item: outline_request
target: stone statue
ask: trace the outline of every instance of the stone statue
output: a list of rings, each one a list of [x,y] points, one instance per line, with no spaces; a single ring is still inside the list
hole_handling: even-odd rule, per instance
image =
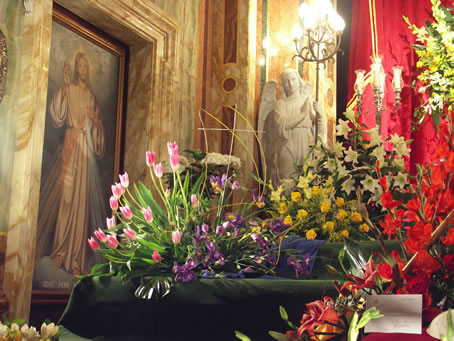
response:
[[[326,118],[319,104],[312,99],[312,86],[310,82],[303,81],[296,69],[285,69],[281,74],[281,97],[276,100],[276,89],[277,83],[274,79],[266,83],[262,93],[258,121],[259,138],[261,140],[267,167],[266,181],[271,180],[274,185],[278,185],[282,179],[290,178],[295,169],[294,164],[299,165],[303,164],[310,147],[316,142],[315,135],[319,136],[324,144],[326,141]],[[262,159],[262,170],[264,163]]]

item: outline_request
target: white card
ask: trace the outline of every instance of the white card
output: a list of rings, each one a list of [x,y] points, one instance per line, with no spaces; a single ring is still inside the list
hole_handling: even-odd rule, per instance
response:
[[[382,333],[396,333],[421,334],[422,330],[422,295],[369,295],[367,298],[366,307],[369,308],[375,306],[384,317],[370,320],[365,327],[365,333],[377,332]]]

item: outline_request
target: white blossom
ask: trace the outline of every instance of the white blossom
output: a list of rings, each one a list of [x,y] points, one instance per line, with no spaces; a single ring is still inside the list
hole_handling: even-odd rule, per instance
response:
[[[339,120],[339,124],[336,127],[337,132],[336,135],[339,136],[343,135],[346,140],[348,138],[348,134],[351,130],[352,129],[348,126],[350,122],[346,120]]]
[[[363,187],[364,189],[374,193],[377,187],[380,187],[379,182],[379,181],[373,178],[369,175],[367,174],[365,178],[359,182],[363,185]]]
[[[347,151],[344,151],[345,155],[346,155],[344,159],[347,162],[352,162],[353,165],[357,163],[358,162],[357,157],[358,159],[358,152],[354,150],[350,147],[349,148]]]
[[[376,127],[367,131],[367,133],[370,137],[371,141],[370,139],[369,145],[372,146],[378,145],[381,144],[382,141],[380,133],[377,127]]]
[[[332,149],[332,151],[338,158],[342,156],[342,153],[344,148],[342,143],[336,141],[333,146]]]
[[[393,178],[394,185],[395,185],[401,188],[402,190],[408,183],[407,174],[401,172],[397,172],[399,173],[395,176]]]
[[[375,156],[375,158],[379,161],[381,165],[384,163],[384,158],[386,154],[386,152],[383,145],[379,145],[381,146],[377,146],[372,152],[371,155]]]
[[[353,191],[355,191],[355,179],[353,179],[350,175],[350,178],[343,182],[341,187],[343,191],[347,193],[347,195],[351,195],[349,194]]]

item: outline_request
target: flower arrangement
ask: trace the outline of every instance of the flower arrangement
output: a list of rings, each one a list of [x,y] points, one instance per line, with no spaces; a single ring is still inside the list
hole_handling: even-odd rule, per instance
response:
[[[18,319],[11,322],[4,316],[4,321],[0,323],[0,340],[10,341],[14,340],[21,341],[49,341],[58,340],[61,333],[58,327],[53,323],[47,324],[45,321],[42,325],[39,332],[35,327],[31,326],[30,327],[26,324],[23,324],[25,322],[21,319]],[[20,328],[21,323],[22,325]]]
[[[286,233],[291,235],[302,236],[308,239],[321,239],[329,241],[343,241],[343,238],[363,239],[368,238],[364,235],[369,231],[369,226],[365,224],[360,214],[355,208],[355,201],[347,201],[342,197],[336,195],[333,183],[333,177],[329,176],[326,181],[318,174],[313,175],[306,165],[297,180],[289,179],[282,183],[276,190],[272,190],[267,203],[266,212],[274,218],[282,217],[284,224],[291,226]]]
[[[440,118],[446,118],[445,111],[445,107],[451,110],[454,103],[454,74],[451,67],[454,63],[454,23],[453,16],[450,10],[442,6],[440,0],[431,0],[434,22],[429,22],[420,28],[410,22],[408,18],[404,17],[404,19],[416,37],[418,44],[413,45],[419,59],[416,65],[419,70],[419,74],[417,78],[419,82],[418,90],[421,94],[425,94],[424,99],[422,104],[415,113],[418,119],[418,124],[423,123],[427,115],[431,115],[433,124],[436,128],[440,123]]]
[[[194,182],[189,169],[181,170],[179,153],[177,143],[168,143],[169,161],[172,171],[171,184],[165,185],[163,179],[163,164],[156,162],[156,153],[146,152],[146,160],[154,188],[154,192],[140,182],[131,191],[127,173],[120,175],[120,182],[112,186],[112,195],[110,203],[114,216],[107,218],[107,229],[98,229],[88,242],[92,249],[102,254],[109,262],[94,267],[90,276],[102,276],[117,275],[124,279],[141,278],[141,284],[136,291],[136,295],[143,298],[157,298],[166,295],[174,281],[191,281],[200,276],[217,276],[226,272],[273,271],[267,265],[272,261],[274,232],[271,228],[278,228],[278,223],[271,222],[268,228],[261,228],[252,210],[253,202],[241,203],[236,211],[228,203],[233,190],[241,190],[241,186],[232,177],[229,163],[222,165],[226,170],[222,175],[208,172],[209,157],[205,159],[205,172],[198,171],[198,177]]]

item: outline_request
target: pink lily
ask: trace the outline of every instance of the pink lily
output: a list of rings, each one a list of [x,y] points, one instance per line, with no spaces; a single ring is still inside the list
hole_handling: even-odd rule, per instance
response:
[[[146,163],[149,168],[150,166],[155,164],[156,153],[155,152],[151,152],[147,151],[146,154]]]
[[[113,196],[117,199],[119,199],[121,197],[123,190],[123,189],[120,183],[117,183],[111,186]]]
[[[119,175],[121,186],[122,184],[122,187],[126,189],[129,185],[129,177],[127,172],[125,172],[122,176],[121,174]]]
[[[112,249],[116,249],[118,246],[117,236],[114,234],[107,236],[108,244]]]
[[[88,243],[91,248],[95,251],[95,250],[100,249],[100,246],[99,245],[93,237],[92,236],[89,240],[88,238]]]
[[[169,155],[171,156],[175,154],[177,154],[179,153],[178,148],[178,144],[177,146],[176,142],[170,143],[172,142],[168,142],[167,144],[168,150]]]
[[[158,164],[153,166],[155,175],[159,178],[161,178],[163,174],[163,167],[161,163]]]
[[[107,241],[107,237],[101,229],[102,228],[98,228],[98,230],[94,231],[94,235],[95,235],[97,239],[103,243],[105,243]]]
[[[191,197],[191,206],[195,208],[198,206],[198,199],[196,194],[192,194]]]
[[[113,230],[114,229],[116,225],[116,221],[115,216],[110,217],[112,218],[106,218],[107,226],[109,230]]]
[[[121,207],[120,206],[120,210],[126,220],[131,220],[133,214],[131,210],[127,204],[125,206]]]
[[[152,257],[153,261],[157,262],[161,262],[162,258],[158,251],[155,249],[153,252]]]
[[[135,240],[136,238],[136,233],[132,230],[130,226],[129,226],[125,229],[123,229],[123,231],[127,238],[131,240]]]
[[[179,244],[181,239],[182,233],[179,231],[173,231],[172,234],[172,240],[174,244]]]
[[[110,206],[112,210],[113,211],[117,211],[119,206],[118,201],[118,200],[115,196],[111,196],[110,199]]]
[[[148,208],[143,208],[142,212],[143,212],[144,217],[147,222],[150,223],[153,221],[153,214],[150,207],[148,205]]]

